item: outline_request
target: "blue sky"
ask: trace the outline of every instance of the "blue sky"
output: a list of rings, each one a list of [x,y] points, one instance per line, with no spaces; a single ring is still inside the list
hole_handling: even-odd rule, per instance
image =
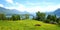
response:
[[[58,8],[60,8],[60,0],[0,0],[0,7],[3,7],[9,9],[17,9],[18,11],[22,11],[35,12],[39,11],[44,12],[49,12],[54,11]]]

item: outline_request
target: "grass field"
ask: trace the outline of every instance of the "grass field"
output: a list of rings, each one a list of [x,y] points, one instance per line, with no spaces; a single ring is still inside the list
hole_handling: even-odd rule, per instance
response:
[[[0,30],[60,30],[60,27],[56,26],[58,25],[44,23],[39,21],[31,20],[22,20],[18,21],[0,21]],[[35,24],[40,24],[42,26],[35,26]]]

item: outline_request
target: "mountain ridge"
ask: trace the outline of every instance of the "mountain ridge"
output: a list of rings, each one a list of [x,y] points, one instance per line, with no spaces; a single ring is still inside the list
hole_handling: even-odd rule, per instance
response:
[[[1,7],[0,8],[0,13],[9,14],[7,15],[14,14],[26,14],[37,15],[34,13],[30,13],[26,11],[22,12],[15,9],[8,9]],[[47,16],[49,14],[54,14],[58,16],[60,16],[60,8],[57,9],[53,12],[45,12]]]
[[[8,9],[1,7],[0,8],[0,13],[9,14],[23,14],[30,13],[26,11],[22,12],[15,9]]]

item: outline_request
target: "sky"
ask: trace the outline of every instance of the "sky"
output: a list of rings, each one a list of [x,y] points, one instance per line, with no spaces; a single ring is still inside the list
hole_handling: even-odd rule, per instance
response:
[[[36,11],[45,12],[50,12],[54,11],[59,8],[60,8],[60,0],[0,0],[0,7],[3,7],[7,9],[18,9],[16,10],[21,11],[34,12],[38,12]]]

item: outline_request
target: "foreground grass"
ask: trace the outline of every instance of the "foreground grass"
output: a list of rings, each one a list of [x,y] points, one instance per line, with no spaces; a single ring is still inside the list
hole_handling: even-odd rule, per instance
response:
[[[18,21],[0,21],[0,30],[60,30],[60,27],[59,27],[56,25],[44,23],[39,21],[31,20],[22,20]],[[42,26],[35,26],[35,24],[40,24]]]

